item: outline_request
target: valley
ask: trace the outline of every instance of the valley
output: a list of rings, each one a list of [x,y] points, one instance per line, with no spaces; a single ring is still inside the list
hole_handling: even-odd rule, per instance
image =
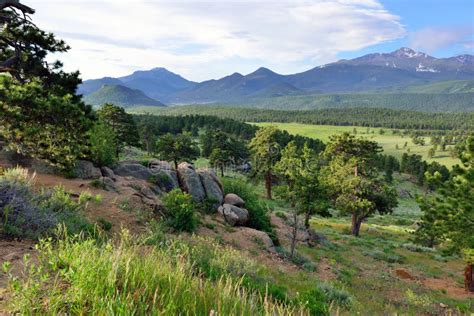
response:
[[[345,1],[209,1],[204,3],[188,1],[58,1],[0,0],[0,315],[60,315],[337,316],[368,315],[474,316],[474,68],[472,16],[474,5],[464,0],[422,2]]]
[[[427,161],[435,161],[448,167],[451,167],[456,164],[460,164],[460,159],[451,157],[450,150],[450,146],[447,146],[445,150],[436,152],[433,157],[428,157],[428,152],[432,146],[430,146],[430,137],[422,137],[425,141],[426,145],[414,144],[409,135],[402,135],[399,133],[394,134],[394,129],[378,128],[368,128],[357,126],[344,126],[316,125],[293,123],[255,123],[255,125],[263,127],[265,126],[274,125],[283,130],[285,130],[294,135],[301,135],[307,137],[319,139],[327,143],[332,135],[344,133],[351,133],[357,136],[372,140],[378,143],[383,149],[384,154],[392,155],[400,160],[404,153],[420,155]]]

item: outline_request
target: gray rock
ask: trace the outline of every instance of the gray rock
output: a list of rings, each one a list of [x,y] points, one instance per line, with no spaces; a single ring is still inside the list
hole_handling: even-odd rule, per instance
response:
[[[156,196],[154,192],[148,187],[145,187],[145,186],[141,188],[140,193],[147,198],[152,199],[156,198]]]
[[[94,179],[99,178],[103,175],[102,174],[99,168],[94,167],[93,163],[89,161],[79,160],[78,160],[73,171],[73,175],[77,178],[84,179]]]
[[[155,184],[159,186],[162,191],[168,192],[174,189],[179,187],[178,176],[176,171],[169,162],[165,161],[161,161],[156,159],[152,159],[149,163],[149,167],[152,172],[155,176],[154,175],[154,180]]]
[[[174,170],[173,166],[169,163],[170,162],[154,159],[153,159],[149,161],[149,167],[150,169],[165,170]]]
[[[244,209],[228,204],[223,204],[220,208],[219,206],[218,212],[223,216],[227,223],[231,225],[231,226],[240,225],[245,225],[247,222],[249,218],[249,214],[248,210]]]
[[[128,162],[120,162],[113,170],[113,171],[116,175],[123,176],[130,176],[138,179],[147,180],[147,181],[151,178],[153,174],[151,170],[144,166],[138,163]]]
[[[119,191],[113,179],[112,179],[108,177],[100,177],[99,180],[102,184],[104,189],[107,191],[116,192],[118,193]]]
[[[226,195],[224,199],[224,203],[233,205],[238,207],[242,207],[245,205],[245,201],[237,195],[233,193],[230,193]]]
[[[223,198],[223,189],[222,184],[213,171],[209,169],[201,169],[197,170],[206,194],[206,198],[217,201],[219,205],[222,204]]]
[[[115,175],[113,171],[113,170],[108,167],[101,167],[100,169],[103,177],[107,177],[113,179],[111,180],[115,180]]]
[[[206,196],[204,189],[199,176],[192,165],[188,163],[184,162],[178,165],[178,176],[180,180],[181,188],[184,191],[190,194],[193,198],[193,200],[198,202],[203,201]]]

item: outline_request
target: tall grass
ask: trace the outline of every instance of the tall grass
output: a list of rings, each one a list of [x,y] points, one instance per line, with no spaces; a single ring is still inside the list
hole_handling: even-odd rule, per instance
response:
[[[142,315],[308,315],[307,311],[304,307],[279,303],[267,296],[242,286],[242,279],[220,274],[210,278],[196,272],[192,258],[184,252],[179,256],[176,250],[168,251],[166,247],[148,246],[134,242],[127,232],[123,232],[119,243],[106,242],[101,244],[92,239],[86,239],[79,236],[71,237],[66,234],[55,242],[50,239],[41,241],[38,246],[39,265],[27,264],[24,279],[11,279],[12,294],[11,303],[12,310],[21,314],[86,314],[103,315],[107,314]],[[221,262],[214,266],[222,266]],[[226,256],[221,259],[227,261]]]

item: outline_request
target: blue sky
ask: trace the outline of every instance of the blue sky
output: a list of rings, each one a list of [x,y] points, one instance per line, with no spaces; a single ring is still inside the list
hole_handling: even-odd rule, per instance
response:
[[[162,67],[196,81],[219,78],[235,72],[247,74],[262,66],[284,74],[299,72],[343,58],[351,58],[374,52],[389,52],[404,46],[439,57],[470,53],[474,52],[474,1],[460,0],[225,0],[215,1],[193,0],[67,0],[21,0],[37,10],[34,20],[38,25],[64,39],[73,48],[69,53],[54,57],[62,60],[67,70],[80,70],[84,79],[125,75],[134,71]]]
[[[474,1],[466,0],[385,0],[380,3],[389,11],[401,17],[400,21],[404,26],[409,34],[425,30],[433,30],[435,35],[439,29],[451,33],[451,37],[440,43],[435,43],[437,48],[429,50],[422,46],[420,49],[437,57],[448,57],[463,54],[474,54]],[[370,46],[366,48],[351,52],[342,52],[337,56],[341,58],[353,58],[365,54],[377,52],[387,52],[392,51],[400,47],[409,47],[414,48],[408,35],[399,39]],[[424,38],[428,43],[437,39],[435,38]]]

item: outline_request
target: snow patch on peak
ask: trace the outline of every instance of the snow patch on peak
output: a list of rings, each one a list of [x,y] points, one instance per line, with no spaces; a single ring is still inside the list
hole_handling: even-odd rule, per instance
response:
[[[421,63],[420,62],[416,69],[416,72],[424,72],[439,73],[439,71],[433,68],[427,67],[425,66]]]

